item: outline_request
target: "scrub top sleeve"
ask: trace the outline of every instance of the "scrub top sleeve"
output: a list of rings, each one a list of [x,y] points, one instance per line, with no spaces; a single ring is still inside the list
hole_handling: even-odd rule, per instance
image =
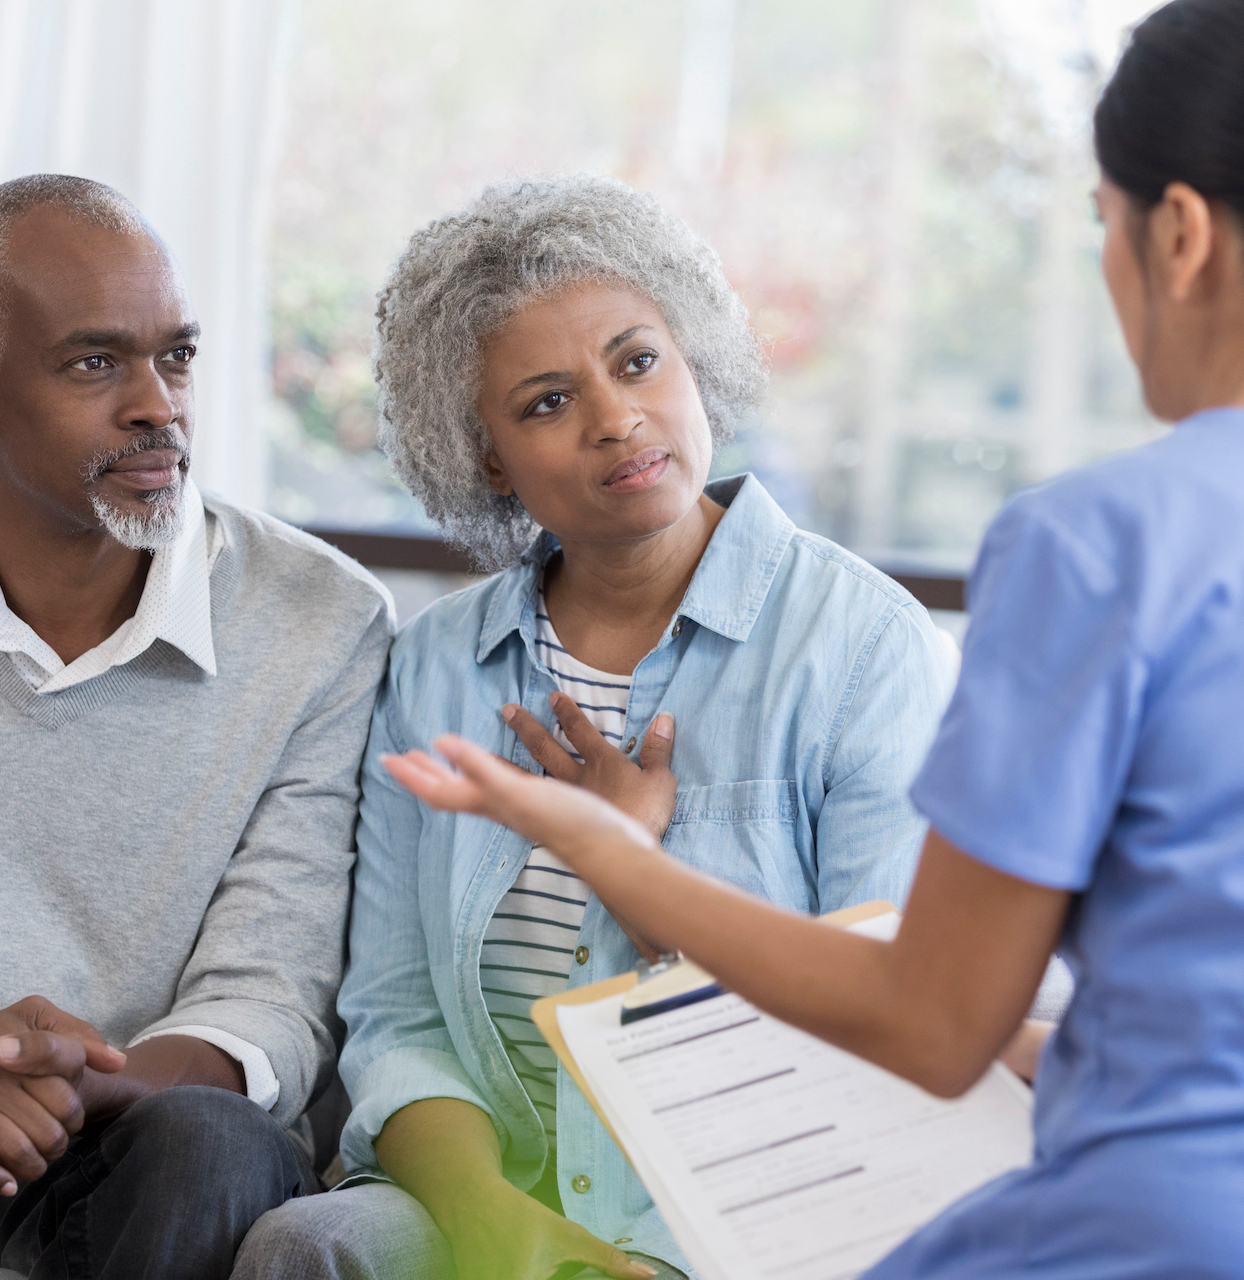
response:
[[[972,621],[966,638],[960,679],[928,758],[913,787],[912,801],[942,836],[977,859],[1004,872],[1048,887],[1080,891],[1088,885],[1118,804],[1132,756],[1143,699],[1144,666],[1135,653],[1130,629],[1137,605],[1121,587],[1112,560],[1043,513],[1041,490],[1015,501],[996,520],[986,537],[971,583]]]

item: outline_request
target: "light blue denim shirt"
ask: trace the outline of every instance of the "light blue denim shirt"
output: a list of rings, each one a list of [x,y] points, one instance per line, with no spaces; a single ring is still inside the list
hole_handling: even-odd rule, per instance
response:
[[[634,669],[625,734],[640,739],[662,709],[675,715],[676,810],[663,844],[672,856],[794,911],[821,913],[876,898],[904,901],[925,828],[906,796],[950,695],[953,674],[947,653],[925,610],[896,583],[828,540],[796,529],[754,477],[716,481],[706,491],[727,509],[662,640]],[[381,754],[425,747],[442,731],[456,731],[530,770],[539,767],[498,713],[505,702],[519,703],[547,727],[553,720],[548,698],[557,685],[533,646],[536,594],[556,541],[545,533],[515,567],[431,605],[397,636],[365,759],[349,964],[338,1007],[350,1030],[340,1069],[355,1106],[341,1141],[347,1171],[375,1171],[374,1139],[390,1116],[411,1101],[435,1097],[461,1098],[485,1110],[497,1128],[507,1178],[524,1190],[537,1180],[548,1152],[540,1119],[513,1071],[485,1006],[480,983],[480,948],[490,918],[527,859],[530,842],[479,817],[433,813],[392,782],[378,761]],[[564,1070],[557,1089],[558,1179],[566,1215],[598,1236],[689,1269],[645,1189]],[[578,942],[589,955],[570,977],[573,988],[632,969],[638,954],[598,900],[590,897]],[[586,1192],[571,1190],[579,1173],[591,1179]]]

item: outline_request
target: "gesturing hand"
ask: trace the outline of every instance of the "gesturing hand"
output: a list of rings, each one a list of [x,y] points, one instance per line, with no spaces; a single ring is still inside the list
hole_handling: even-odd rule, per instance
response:
[[[558,691],[549,696],[552,708],[566,736],[583,760],[577,762],[533,716],[518,705],[506,704],[501,714],[546,773],[554,778],[590,790],[644,825],[660,841],[673,815],[678,780],[670,769],[674,730],[673,717],[666,712],[658,715],[648,730],[641,747],[638,764],[607,741],[570,697]]]
[[[650,832],[633,819],[591,793],[549,777],[535,777],[456,735],[444,734],[433,745],[456,769],[447,767],[422,750],[381,757],[384,765],[393,778],[434,809],[481,815],[506,826],[551,850],[594,888],[607,866],[626,866],[639,856],[661,854],[661,846]]]
[[[70,1135],[79,1131],[86,1117],[78,1090],[85,1067],[108,1073],[122,1069],[126,1056],[108,1046],[93,1026],[61,1010],[43,997],[30,996],[0,1011],[0,1195],[12,1196],[17,1191],[14,1175],[32,1181],[45,1173],[49,1161],[64,1154]]]

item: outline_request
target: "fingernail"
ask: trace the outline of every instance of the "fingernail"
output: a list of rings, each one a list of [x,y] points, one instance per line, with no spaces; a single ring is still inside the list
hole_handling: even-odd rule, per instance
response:
[[[648,1280],[657,1275],[656,1270],[646,1264],[636,1262],[632,1262],[630,1268],[633,1274]]]
[[[674,729],[674,721],[672,715],[667,713],[663,713],[656,718],[654,730],[657,736],[664,739],[668,739],[672,738]]]
[[[10,1197],[16,1194],[17,1187],[15,1182],[5,1182],[0,1184],[0,1196]]]
[[[501,708],[501,715],[503,719],[507,724],[512,721],[518,709],[517,705],[511,704],[507,704]]]
[[[116,1057],[120,1058],[123,1063],[127,1058],[125,1051],[114,1046],[108,1045],[108,1051]]]
[[[21,1042],[12,1036],[0,1037],[0,1060],[7,1061],[13,1061],[21,1056]]]

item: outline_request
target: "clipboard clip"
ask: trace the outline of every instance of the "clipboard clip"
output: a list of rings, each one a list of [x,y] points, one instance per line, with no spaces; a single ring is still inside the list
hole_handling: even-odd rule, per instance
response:
[[[637,968],[637,984],[623,997],[620,1019],[622,1025],[715,997],[724,993],[722,988],[711,975],[694,963],[683,959],[678,953],[661,954],[652,965],[641,960]]]
[[[677,952],[661,953],[655,962],[651,963],[641,958],[637,966],[637,983],[642,984],[669,972],[671,968],[681,962],[681,954]]]

